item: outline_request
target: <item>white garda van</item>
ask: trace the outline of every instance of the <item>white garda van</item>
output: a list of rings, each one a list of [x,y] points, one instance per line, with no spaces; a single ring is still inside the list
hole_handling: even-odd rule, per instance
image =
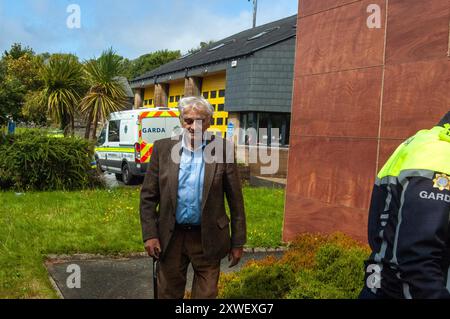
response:
[[[106,124],[102,130],[97,142],[95,150],[95,159],[97,168],[104,172],[114,173],[117,179],[128,185],[133,183],[137,176],[144,176],[153,150],[153,143],[157,140],[169,137],[180,132],[181,128],[178,110],[173,108],[160,108],[144,108],[111,113]]]

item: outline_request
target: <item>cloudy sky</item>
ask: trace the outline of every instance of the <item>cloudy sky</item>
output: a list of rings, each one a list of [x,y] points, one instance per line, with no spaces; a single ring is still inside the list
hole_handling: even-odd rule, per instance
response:
[[[218,40],[252,27],[252,1],[244,0],[44,0],[0,0],[0,52],[9,49],[12,43],[18,42],[32,47],[36,53],[49,52],[67,52],[74,53],[83,59],[97,57],[105,48],[112,47],[121,55],[133,59],[143,54],[162,49],[181,50],[183,53],[192,48],[198,46],[201,41]],[[258,0],[258,8],[257,25],[283,18],[297,13],[298,0]],[[73,12],[67,10],[72,3],[80,7],[80,28],[68,28],[67,21]]]

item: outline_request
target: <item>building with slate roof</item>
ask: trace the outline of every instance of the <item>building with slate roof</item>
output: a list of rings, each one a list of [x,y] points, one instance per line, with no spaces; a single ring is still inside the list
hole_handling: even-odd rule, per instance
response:
[[[287,149],[289,142],[290,119],[295,51],[297,14],[283,19],[243,31],[211,44],[197,52],[185,55],[160,67],[131,80],[130,84],[135,94],[135,107],[176,107],[178,100],[184,96],[203,95],[214,106],[216,110],[211,128],[225,135],[232,129],[243,129],[237,138],[238,145],[246,146],[249,136],[242,132],[250,128],[255,128],[259,133],[261,128],[267,129],[267,134],[258,134],[257,145],[270,147],[279,146],[283,149],[280,160],[280,172],[274,175],[286,176]],[[273,128],[278,128],[278,132]]]

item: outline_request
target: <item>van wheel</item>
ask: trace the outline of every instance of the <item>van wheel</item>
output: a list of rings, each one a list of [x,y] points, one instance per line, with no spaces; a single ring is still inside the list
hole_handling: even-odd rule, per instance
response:
[[[100,175],[101,175],[105,172],[102,168],[98,157],[96,157],[95,160],[97,170],[99,174]]]
[[[122,180],[125,185],[129,185],[133,184],[134,180],[134,177],[131,172],[127,163],[124,163],[122,167]]]

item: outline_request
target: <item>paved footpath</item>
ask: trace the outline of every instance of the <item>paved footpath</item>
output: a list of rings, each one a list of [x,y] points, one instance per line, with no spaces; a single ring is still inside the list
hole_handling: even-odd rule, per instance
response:
[[[135,256],[124,258],[114,258],[108,257],[80,255],[76,256],[51,256],[46,263],[50,279],[61,298],[72,299],[149,299],[153,298],[152,264],[152,259],[141,254]],[[245,252],[243,259],[239,264],[232,268],[227,267],[229,263],[226,257],[222,260],[221,269],[224,273],[239,270],[245,262],[252,259],[256,260],[271,255],[278,257],[282,256],[282,251],[258,251],[254,252]],[[67,279],[73,272],[70,267],[68,273],[68,265],[78,265],[81,272],[81,288],[67,288]],[[188,280],[187,289],[190,290],[193,276],[193,271],[191,266],[189,266],[188,273]]]

